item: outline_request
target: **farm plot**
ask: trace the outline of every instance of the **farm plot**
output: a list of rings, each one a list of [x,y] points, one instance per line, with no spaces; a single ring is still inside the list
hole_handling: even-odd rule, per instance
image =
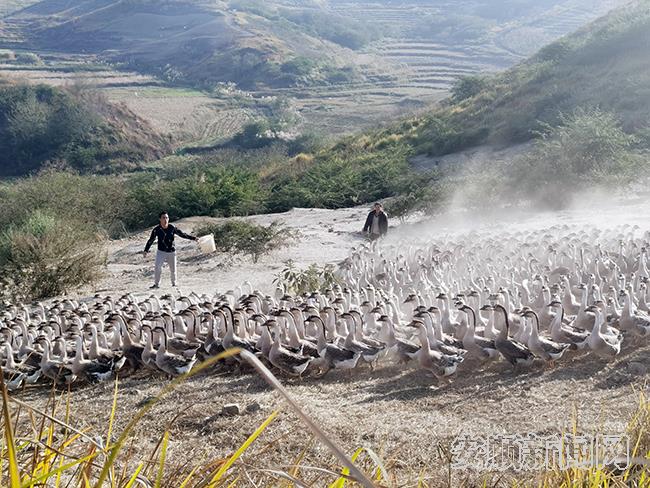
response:
[[[132,111],[150,122],[158,132],[173,134],[177,140],[188,141],[201,144],[210,144],[230,137],[240,130],[243,125],[252,117],[252,112],[244,108],[235,108],[221,101],[210,97],[198,91],[168,88],[147,87],[143,88],[124,88],[105,90],[106,94],[111,101],[123,103]]]
[[[37,84],[41,83],[56,86],[71,86],[76,85],[99,91],[111,101],[124,104],[137,115],[149,122],[159,133],[173,134],[175,141],[198,143],[211,143],[229,138],[241,128],[251,116],[250,111],[211,97],[202,92],[189,89],[166,87],[164,83],[152,76],[128,71],[117,71],[107,64],[98,63],[94,56],[84,56],[50,53],[45,53],[40,56],[42,63],[37,65],[13,64],[0,64],[0,76],[6,79]]]

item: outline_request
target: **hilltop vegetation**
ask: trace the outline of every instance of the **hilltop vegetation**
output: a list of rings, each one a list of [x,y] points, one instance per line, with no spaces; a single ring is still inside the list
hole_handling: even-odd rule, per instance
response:
[[[136,167],[143,162],[160,156],[167,147],[167,142],[126,109],[112,105],[95,93],[74,89],[60,89],[44,85],[0,84],[0,176],[19,176],[39,170],[46,165],[63,166],[86,172],[91,171],[115,171]]]
[[[380,37],[382,33],[377,28],[342,15],[324,9],[322,5],[316,2],[305,2],[290,8],[268,2],[264,2],[256,0],[230,0],[228,4],[230,9],[242,11],[273,21],[275,26],[281,25],[297,31],[305,33],[313,37],[325,39],[341,46],[353,49],[361,48],[371,41]]]
[[[615,12],[576,33],[546,47],[530,59],[501,74],[460,79],[446,103],[428,114],[361,135],[348,137],[331,146],[320,147],[312,141],[283,141],[261,135],[270,128],[261,123],[248,125],[234,140],[240,147],[254,152],[217,150],[175,166],[171,175],[166,169],[127,179],[147,182],[142,191],[149,191],[147,200],[161,202],[178,217],[195,214],[241,215],[253,212],[280,211],[296,206],[311,207],[341,207],[406,193],[420,192],[434,180],[443,180],[441,171],[433,175],[423,175],[412,170],[408,162],[416,155],[441,155],[485,143],[508,145],[537,138],[547,142],[554,140],[556,127],[581,127],[592,137],[628,138],[623,145],[613,142],[618,151],[636,152],[645,149],[650,99],[647,89],[650,84],[650,5],[645,1],[638,6]],[[73,117],[64,134],[74,141],[83,125],[95,127],[95,121],[76,104],[74,109],[59,111],[50,109],[56,118],[59,112],[81,117],[81,123]],[[86,166],[66,152],[71,145],[59,142],[56,134],[51,152],[62,155],[72,168],[84,170]],[[153,210],[140,204],[141,210],[129,212],[131,221],[124,223],[128,230],[145,222],[140,216]],[[26,119],[22,126],[48,127],[62,124],[36,122]],[[595,173],[615,172],[614,166],[602,165]],[[15,133],[20,134],[20,118],[13,115],[5,120],[16,121]],[[23,102],[29,108],[39,98],[31,95]],[[594,161],[575,165],[577,173]],[[60,94],[52,100],[69,100],[72,96]],[[39,110],[16,111],[34,117]],[[589,137],[580,137],[588,154]],[[50,161],[52,155],[47,154],[34,159]],[[17,145],[22,139],[13,136],[11,144]],[[260,159],[259,154],[273,154],[269,159]],[[580,147],[572,147],[574,155],[580,152]],[[223,188],[224,182],[238,190]],[[277,13],[257,12],[271,17]],[[10,148],[13,154],[20,154],[16,148]],[[566,143],[567,137],[557,136]]]
[[[650,90],[650,4],[644,0],[637,7],[618,10],[584,28],[545,47],[530,59],[503,73],[492,76],[475,76],[462,79],[454,91],[454,95],[444,107],[419,120],[396,130],[396,134],[406,136],[417,152],[438,155],[446,154],[484,143],[507,145],[531,140],[545,124],[555,125],[561,120],[561,114],[568,114],[579,108],[596,108],[616,114],[627,133],[643,130],[649,124]]]

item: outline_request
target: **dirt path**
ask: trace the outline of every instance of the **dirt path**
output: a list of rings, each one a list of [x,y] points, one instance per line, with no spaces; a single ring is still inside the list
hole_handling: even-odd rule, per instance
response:
[[[330,211],[319,209],[295,209],[287,213],[253,216],[245,219],[265,226],[277,220],[288,228],[299,231],[299,239],[288,246],[261,258],[256,265],[248,258],[218,254],[211,256],[202,255],[194,243],[180,238],[176,241],[178,251],[180,292],[214,293],[234,288],[247,280],[256,288],[268,293],[274,290],[273,280],[276,274],[284,268],[284,263],[290,259],[302,268],[314,263],[322,264],[339,262],[345,258],[351,248],[365,242],[359,232],[362,228],[366,213],[366,208]],[[107,277],[97,286],[100,293],[121,293],[128,291],[137,294],[146,294],[153,281],[153,270],[154,252],[145,258],[140,254],[149,236],[149,230],[126,239],[110,242],[107,249],[109,256]],[[192,232],[202,224],[208,222],[218,222],[223,219],[196,217],[174,222],[178,227],[187,232]],[[165,268],[161,285],[161,292],[171,291],[168,272]]]

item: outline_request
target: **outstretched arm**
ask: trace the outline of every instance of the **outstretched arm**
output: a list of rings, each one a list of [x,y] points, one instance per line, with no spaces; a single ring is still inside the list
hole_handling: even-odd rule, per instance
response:
[[[191,240],[195,241],[199,239],[198,238],[189,234],[184,233],[184,232],[177,227],[175,227],[175,234],[182,238]]]
[[[151,246],[154,242],[155,241],[157,236],[156,231],[156,229],[154,228],[151,233],[150,237],[145,246],[144,253],[150,252],[149,251]]]

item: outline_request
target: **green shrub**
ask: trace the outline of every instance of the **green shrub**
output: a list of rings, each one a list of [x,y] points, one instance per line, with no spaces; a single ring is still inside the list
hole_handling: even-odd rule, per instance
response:
[[[242,168],[226,166],[205,167],[192,167],[172,177],[164,173],[136,175],[127,179],[125,183],[126,198],[125,203],[128,209],[124,216],[126,228],[132,230],[139,229],[150,224],[162,209],[167,209],[172,219],[199,215],[210,216],[225,216],[246,215],[265,212],[265,191],[260,185],[256,172]]]
[[[11,226],[0,235],[0,288],[2,295],[10,299],[31,300],[52,297],[97,280],[102,267],[105,263],[105,257],[99,247],[99,238],[84,225],[70,221],[62,221],[40,211],[34,211],[22,224]]]
[[[569,115],[560,115],[560,125],[555,127],[547,126],[532,150],[515,161],[507,171],[507,180],[511,187],[519,190],[516,194],[522,197],[554,207],[562,207],[569,203],[577,188],[588,188],[594,185],[624,185],[638,175],[644,161],[643,157],[635,151],[636,137],[623,131],[619,120],[614,114],[595,109],[589,110],[579,109]]]
[[[8,181],[0,185],[0,199],[3,203],[0,207],[0,228],[6,228],[17,222],[22,222],[29,218],[31,212],[39,211],[66,222],[83,222],[85,227],[93,232],[105,232],[112,236],[121,235],[125,229],[124,222],[129,213],[128,195],[122,177],[84,176],[72,172],[47,170],[37,176],[16,180]]]
[[[286,143],[288,156],[295,156],[302,153],[307,154],[314,153],[321,149],[323,145],[324,135],[313,132],[305,132],[294,139]]]
[[[41,59],[37,54],[33,53],[16,53],[15,57],[15,61],[20,64],[33,65],[42,65],[43,63]]]
[[[285,211],[295,207],[307,207],[338,208],[357,205],[398,194],[402,186],[412,175],[408,160],[409,150],[403,145],[385,147],[381,150],[371,151],[340,146],[317,156],[313,163],[301,174],[292,174],[276,179],[271,187],[267,205],[269,211]]]
[[[376,38],[379,34],[377,30],[371,28],[366,24],[353,20],[347,17],[327,12],[321,9],[304,9],[304,10],[292,8],[293,9],[280,9],[279,13],[285,18],[295,24],[302,30],[340,45],[352,49],[359,49],[369,42]]]
[[[232,138],[232,142],[243,149],[257,149],[271,144],[275,140],[272,138],[267,136],[266,133],[271,130],[271,126],[269,122],[265,120],[259,120],[247,124]]]
[[[88,172],[98,170],[102,172],[134,166],[143,161],[159,154],[166,146],[162,139],[151,133],[150,128],[145,130],[133,116],[122,108],[114,106],[97,94],[72,88],[64,89],[43,85],[8,85],[0,86],[0,176],[18,176],[36,172],[51,162],[56,162],[73,169]]]
[[[284,62],[280,67],[281,71],[297,77],[306,77],[310,75],[317,66],[317,63],[314,59],[303,56],[298,56],[296,57]]]
[[[500,162],[466,167],[458,174],[446,174],[443,179],[455,185],[454,200],[458,207],[482,211],[510,205],[527,205],[536,208],[562,209],[585,193],[597,188],[619,191],[635,181],[640,175],[647,175],[645,164],[646,155],[638,150],[638,138],[623,131],[619,120],[614,114],[597,109],[578,109],[568,115],[560,114],[558,126],[541,124],[542,130],[533,146],[521,155]],[[446,201],[438,192],[434,201]]]
[[[459,78],[454,84],[451,91],[452,95],[452,98],[456,103],[473,97],[477,95],[489,85],[489,78],[481,75],[467,75]]]
[[[14,61],[15,59],[15,54],[13,51],[4,49],[0,49],[0,62],[7,62]]]
[[[397,196],[386,205],[386,210],[387,214],[398,219],[403,223],[407,217],[421,210],[422,206],[422,201],[419,195],[412,193]]]
[[[341,278],[337,276],[334,266],[330,264],[322,267],[314,264],[305,269],[301,269],[297,268],[292,260],[285,262],[285,268],[275,277],[273,282],[284,289],[286,293],[297,294],[309,293],[317,291],[325,292],[324,291],[342,283]]]
[[[267,226],[258,225],[242,220],[233,220],[226,223],[217,225],[204,225],[194,231],[199,235],[214,234],[217,249],[223,252],[248,255],[257,263],[260,257],[273,251],[290,245],[297,237],[297,233],[276,221]]]

